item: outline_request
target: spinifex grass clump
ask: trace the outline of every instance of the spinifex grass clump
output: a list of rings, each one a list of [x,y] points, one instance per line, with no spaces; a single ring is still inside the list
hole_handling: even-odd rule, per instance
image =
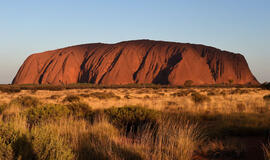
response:
[[[39,103],[40,105],[40,102],[37,98],[29,96],[21,96],[11,101],[11,105],[12,103],[14,104],[18,104],[23,107],[36,107]]]
[[[112,92],[92,92],[94,93],[90,93],[89,96],[92,97],[100,99],[110,99],[111,98],[120,99],[120,97],[116,95]]]
[[[76,95],[70,95],[66,96],[63,100],[63,102],[79,102],[80,101],[80,97]]]
[[[195,104],[201,104],[205,102],[209,102],[210,100],[210,98],[209,97],[199,93],[196,92],[191,94],[192,99]]]
[[[125,106],[123,107],[115,108],[111,108],[107,109],[104,111],[105,113],[109,118],[112,123],[116,126],[120,128],[124,128],[128,130],[126,131],[129,132],[131,130],[135,130],[135,132],[138,128],[143,126],[147,124],[155,124],[158,120],[158,118],[160,115],[157,111],[143,107],[139,106]]]

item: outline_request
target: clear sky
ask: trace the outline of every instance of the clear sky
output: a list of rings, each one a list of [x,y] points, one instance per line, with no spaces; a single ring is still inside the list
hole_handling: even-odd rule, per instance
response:
[[[270,0],[90,0],[0,0],[0,83],[10,83],[23,62],[30,54],[64,47],[77,44],[98,42],[113,43],[126,40],[145,39],[161,40],[204,44],[225,50],[243,54],[246,58],[252,71],[260,82],[270,81]]]

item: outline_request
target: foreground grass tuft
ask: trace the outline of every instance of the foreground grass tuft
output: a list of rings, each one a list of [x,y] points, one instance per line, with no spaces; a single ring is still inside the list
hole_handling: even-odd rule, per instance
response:
[[[64,141],[61,137],[60,135],[46,127],[39,127],[32,129],[32,130],[31,134],[32,138],[33,149],[37,159],[40,160],[73,160],[75,157],[71,149]]]
[[[264,144],[263,143],[262,148],[264,152],[265,160],[270,160],[270,142],[266,143],[268,144]]]

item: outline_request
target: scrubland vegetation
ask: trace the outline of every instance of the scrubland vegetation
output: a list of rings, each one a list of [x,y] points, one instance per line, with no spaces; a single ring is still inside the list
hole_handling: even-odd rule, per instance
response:
[[[0,99],[0,159],[35,159],[39,160],[56,159],[62,160],[75,159],[85,159],[102,160],[106,159],[125,160],[185,160],[224,159],[270,159],[270,150],[268,139],[270,128],[270,91],[264,88],[248,87],[241,88],[237,87],[199,87],[175,88],[146,85],[145,87],[112,87],[88,88],[83,85],[79,88],[74,89],[70,86],[66,88],[49,86],[44,87],[30,86],[1,86]]]

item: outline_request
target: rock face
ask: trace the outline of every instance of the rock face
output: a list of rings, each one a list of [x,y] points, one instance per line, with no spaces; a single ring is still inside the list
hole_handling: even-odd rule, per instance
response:
[[[153,83],[158,84],[183,85],[187,80],[191,80],[197,85],[226,83],[232,79],[234,84],[258,84],[258,82],[251,72],[245,59],[242,55],[219,50],[215,48],[202,45],[157,41],[145,40],[138,40],[136,41],[128,41],[115,44],[104,44],[100,43],[92,44],[79,45],[31,55],[25,61],[19,70],[12,83],[15,84],[59,84],[82,83],[107,84]]]

